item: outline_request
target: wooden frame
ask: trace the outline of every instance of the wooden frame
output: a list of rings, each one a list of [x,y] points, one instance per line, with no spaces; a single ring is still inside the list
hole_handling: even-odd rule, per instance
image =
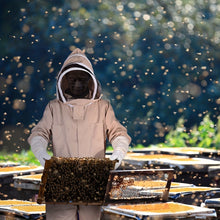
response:
[[[149,200],[151,201],[155,201],[158,199],[161,201],[167,201],[171,184],[174,174],[174,170],[172,169],[143,169],[139,170],[118,170],[110,171],[110,173],[106,190],[106,192],[103,206],[109,205],[107,204],[122,203],[130,203],[145,202]],[[118,199],[111,199],[110,194],[111,190],[113,187],[114,178],[119,175],[121,178],[125,177],[138,176],[142,175],[143,176],[158,175],[160,174],[167,174],[167,182],[163,193],[159,197],[153,196],[150,198],[143,197],[141,198]]]

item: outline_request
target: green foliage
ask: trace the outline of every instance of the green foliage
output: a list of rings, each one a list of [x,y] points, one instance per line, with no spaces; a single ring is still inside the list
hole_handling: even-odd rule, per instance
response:
[[[168,146],[173,147],[184,147],[186,146],[186,142],[189,138],[189,136],[186,132],[184,125],[184,119],[181,117],[178,121],[176,125],[176,129],[175,130],[173,129],[167,134],[165,138],[165,142]]]
[[[216,133],[217,133],[216,129],[215,129],[213,121],[210,119],[209,115],[206,115],[198,128],[199,137],[198,138],[198,147],[202,147],[206,148],[213,147]]]
[[[135,149],[140,149],[145,147],[145,146],[141,144],[137,144],[137,145],[132,148]]]
[[[8,161],[15,162],[19,163],[23,165],[40,165],[40,163],[34,155],[32,151],[30,150],[25,151],[25,150],[20,151],[22,152],[16,153],[9,153],[2,151],[0,154],[0,162],[6,162]],[[51,154],[50,152],[47,153]]]
[[[176,125],[176,128],[171,130],[166,136],[165,139],[165,144],[170,147],[185,147],[189,146],[192,147],[213,148],[219,149],[220,147],[220,118],[216,127],[214,123],[211,119],[208,113],[207,115],[205,115],[199,126],[195,126],[188,132],[187,132],[185,127],[184,126],[184,119],[182,118],[179,119]]]

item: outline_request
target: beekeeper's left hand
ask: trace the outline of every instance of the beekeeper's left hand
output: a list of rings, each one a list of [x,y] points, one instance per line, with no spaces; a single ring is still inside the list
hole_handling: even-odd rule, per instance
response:
[[[120,166],[122,161],[126,155],[128,150],[129,144],[129,140],[124,136],[119,136],[115,138],[112,142],[113,152],[111,156],[110,155],[110,160],[118,160],[118,161],[115,165],[115,169],[116,169]]]

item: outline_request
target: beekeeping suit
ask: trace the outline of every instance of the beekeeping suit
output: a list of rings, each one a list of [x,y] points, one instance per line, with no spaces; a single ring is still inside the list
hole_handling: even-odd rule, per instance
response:
[[[110,158],[119,160],[115,168],[118,167],[126,154],[131,140],[125,127],[121,125],[116,118],[111,105],[108,101],[101,99],[101,87],[94,73],[92,65],[84,53],[80,49],[76,49],[66,58],[57,78],[57,99],[50,101],[46,107],[42,118],[36,126],[32,129],[31,134],[28,139],[30,145],[33,152],[43,166],[46,160],[51,159],[46,150],[49,141],[52,140],[53,148],[53,155],[60,157],[84,157],[105,158],[106,138],[112,145],[114,150]],[[77,220],[77,210],[79,215],[79,220],[95,220],[100,218],[100,206],[86,206],[60,205],[46,205],[47,219]]]

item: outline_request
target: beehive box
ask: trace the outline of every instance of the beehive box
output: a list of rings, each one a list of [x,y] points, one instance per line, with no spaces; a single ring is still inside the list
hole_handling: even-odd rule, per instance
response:
[[[205,208],[189,205],[173,202],[167,202],[163,203],[159,202],[161,203],[138,204],[133,204],[117,205],[113,206],[111,205],[103,208],[104,212],[105,212],[104,217],[104,219],[110,219],[114,220],[123,219],[144,219],[153,220],[151,219],[157,220],[168,219],[166,220],[175,219],[209,219],[212,217],[216,218],[216,213],[214,209],[211,209]]]
[[[25,175],[14,177],[13,178],[14,182],[14,186],[15,188],[24,189],[36,190],[38,191],[40,187],[41,177],[42,179],[42,174],[35,174],[31,175]]]
[[[3,220],[11,220],[30,219],[43,219],[43,218],[45,215],[46,210],[45,209],[45,205],[40,205],[35,202],[31,202],[26,200],[20,200],[14,199],[12,200],[0,200],[0,219]]]
[[[149,165],[160,166],[162,167],[160,168],[174,167],[182,171],[189,171],[204,172],[208,172],[208,168],[209,166],[220,165],[220,161],[210,159],[202,158],[197,158],[195,157],[191,158],[188,156],[183,156],[167,154],[144,154],[132,153],[128,153],[126,157],[125,156],[125,161],[129,164],[134,164],[134,166],[140,164],[140,166],[145,167],[143,166],[148,167]]]
[[[220,188],[208,187],[202,187],[195,186],[191,187],[187,187],[175,188],[171,188],[169,192],[169,198],[174,201],[187,204],[200,206],[205,200],[210,198],[219,197],[220,195]],[[147,189],[149,190],[144,190],[139,193],[143,194],[147,194],[152,193],[152,190],[155,193],[162,193],[162,190],[153,190]]]
[[[51,159],[46,161],[41,181],[37,203],[41,204],[42,203],[69,203],[73,204],[96,205],[101,205],[103,202],[105,194],[110,170],[114,169],[116,161],[112,161],[106,158],[105,159],[85,158],[70,158],[52,157]]]

